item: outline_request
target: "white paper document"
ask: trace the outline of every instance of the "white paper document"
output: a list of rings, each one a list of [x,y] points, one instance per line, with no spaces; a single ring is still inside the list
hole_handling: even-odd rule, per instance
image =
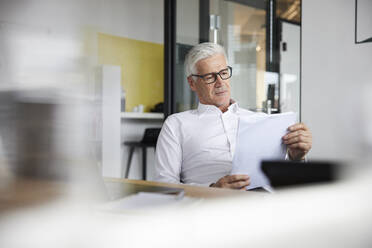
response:
[[[251,189],[261,187],[270,187],[269,181],[261,170],[261,161],[266,160],[284,160],[286,153],[286,146],[282,141],[282,137],[288,133],[288,127],[296,123],[296,114],[292,112],[288,113],[268,115],[241,117],[239,121],[238,135],[237,140],[236,149],[233,160],[233,165],[231,174],[246,174],[250,176],[250,184],[246,189]]]

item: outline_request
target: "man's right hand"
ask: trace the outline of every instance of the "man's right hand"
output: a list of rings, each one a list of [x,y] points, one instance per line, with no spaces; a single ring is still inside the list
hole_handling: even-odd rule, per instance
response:
[[[236,189],[245,190],[245,187],[249,185],[250,183],[250,179],[248,175],[228,175],[221,178],[215,183],[211,185],[211,187],[228,188],[232,189]]]

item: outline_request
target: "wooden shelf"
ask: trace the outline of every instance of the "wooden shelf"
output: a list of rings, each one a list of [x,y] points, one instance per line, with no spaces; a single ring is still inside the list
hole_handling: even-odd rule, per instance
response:
[[[162,113],[146,113],[128,112],[121,112],[121,118],[126,119],[153,119],[160,120],[164,119],[164,114]]]

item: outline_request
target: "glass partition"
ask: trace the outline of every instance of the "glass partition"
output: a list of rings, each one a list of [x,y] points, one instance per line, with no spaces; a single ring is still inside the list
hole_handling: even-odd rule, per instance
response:
[[[176,45],[175,49],[176,54],[175,63],[175,80],[174,84],[175,90],[174,92],[175,96],[175,108],[176,112],[181,112],[187,110],[196,108],[198,101],[196,94],[190,89],[185,75],[184,66],[185,57],[188,51],[195,45],[199,43],[199,7],[200,3],[199,0],[177,0],[176,3],[177,7],[176,18]]]
[[[229,65],[233,67],[234,72],[231,81],[231,88],[232,98],[238,102],[241,107],[254,111],[273,113],[293,111],[299,114],[300,108],[300,17],[301,0],[269,0],[265,1],[245,0],[177,0],[176,16],[177,20],[175,54],[176,54],[174,87],[173,91],[175,96],[175,113],[197,107],[197,96],[190,90],[184,74],[183,64],[185,55],[191,47],[202,41],[200,37],[202,28],[205,23],[201,18],[203,14],[209,16],[207,35],[209,41],[221,44],[225,48],[229,61]],[[201,3],[207,4],[208,8],[201,8]]]
[[[264,111],[265,103],[267,99],[267,90],[269,86],[265,84],[266,48],[266,10],[264,9],[227,1],[220,0],[218,1],[212,1],[210,13],[214,15],[220,16],[220,22],[221,24],[217,38],[217,42],[225,47],[229,60],[229,64],[233,67],[234,75],[231,81],[232,98],[239,102],[241,107],[255,111]]]

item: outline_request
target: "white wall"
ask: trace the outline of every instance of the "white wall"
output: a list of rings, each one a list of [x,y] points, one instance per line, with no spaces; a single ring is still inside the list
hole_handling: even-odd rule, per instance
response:
[[[26,24],[32,26],[39,26],[44,28],[57,29],[75,29],[83,27],[90,28],[96,28],[101,32],[105,32],[111,34],[150,42],[163,43],[163,11],[164,9],[163,0],[66,0],[62,1],[58,0],[2,0],[0,4],[0,21],[4,21],[8,23]]]
[[[313,148],[309,158],[328,159],[353,160],[366,157],[368,151],[364,152],[365,147],[367,128],[372,123],[367,121],[371,117],[372,109],[368,110],[372,104],[371,94],[372,90],[372,43],[354,44],[354,24],[355,17],[354,0],[303,0],[302,7],[302,119],[311,128],[313,135]]]

